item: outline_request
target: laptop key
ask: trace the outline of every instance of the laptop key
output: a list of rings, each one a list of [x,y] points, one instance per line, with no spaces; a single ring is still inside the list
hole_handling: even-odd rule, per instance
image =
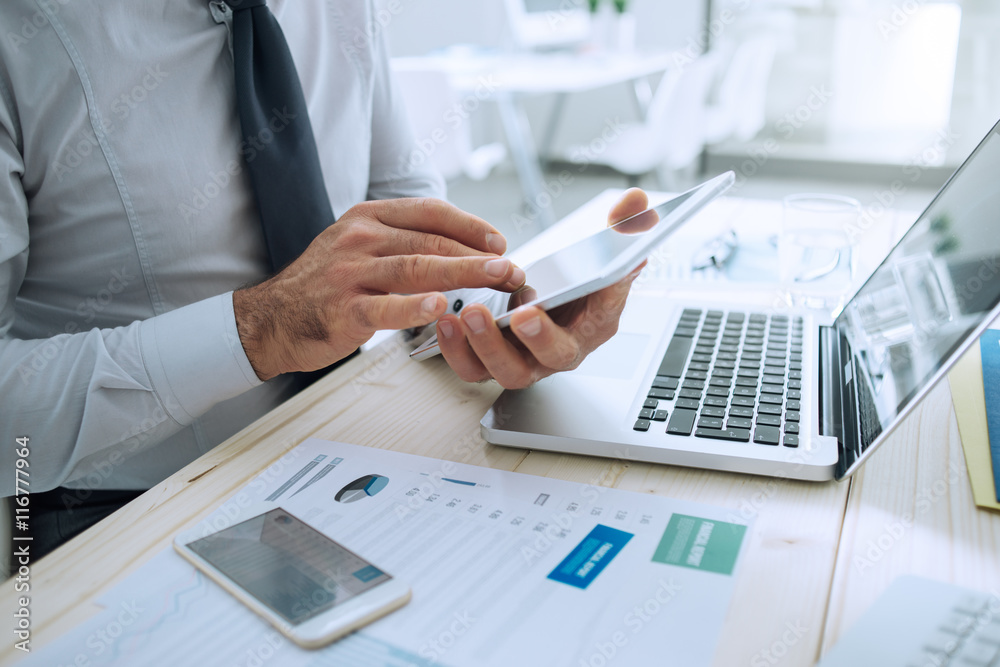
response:
[[[729,412],[730,416],[749,417],[753,417],[753,409],[748,407],[742,406],[732,406]]]
[[[781,425],[781,420],[780,416],[774,415],[763,414],[759,414],[756,420],[757,424],[776,427]]]
[[[681,398],[685,398],[689,399],[700,400],[701,396],[701,391],[695,389],[689,388],[683,388],[677,393]]]
[[[786,411],[785,416],[786,421],[793,422],[799,422],[800,418],[800,411]]]
[[[784,432],[787,434],[799,434],[799,424],[794,422],[786,422],[784,426]]]
[[[743,396],[735,396],[732,400],[733,405],[737,406],[746,407],[753,407],[755,403],[755,399],[751,397]]]
[[[732,379],[722,376],[712,376],[709,382],[710,386],[715,387],[719,387],[728,388],[732,383]]]
[[[724,421],[720,418],[714,417],[703,416],[699,418],[697,425],[700,428],[717,429],[721,429]]]
[[[736,386],[749,387],[757,388],[757,383],[756,378],[744,377],[737,377],[736,380]]]
[[[786,409],[789,410],[800,411],[800,401],[796,400],[789,400],[786,404]]]
[[[745,442],[749,442],[750,438],[750,430],[737,428],[720,430],[716,429],[699,428],[695,430],[695,437],[707,438],[730,441]]]
[[[710,406],[725,408],[727,405],[727,398],[715,396],[710,396],[705,399],[705,405]]]
[[[675,407],[684,409],[695,410],[699,408],[700,404],[698,400],[683,398],[677,401]]]
[[[759,401],[763,404],[781,405],[783,401],[782,397],[780,395],[766,394],[762,394]]]
[[[766,382],[764,382],[761,387],[762,393],[771,394],[781,395],[783,392],[783,387],[781,384],[777,384]]]
[[[701,412],[702,416],[717,417],[725,417],[725,410],[722,408],[709,406],[703,408]]]
[[[735,360],[720,359],[715,363],[716,369],[724,368],[729,369],[733,369],[736,365]]]
[[[682,435],[690,435],[692,430],[697,413],[693,410],[683,409],[675,409],[667,425],[667,433]]]
[[[797,435],[791,434],[785,434],[783,441],[783,445],[789,447],[793,448],[798,447],[799,443],[799,439]]]
[[[661,422],[666,421],[668,414],[667,410],[657,410],[654,412],[653,419],[655,421],[659,421]]]
[[[694,328],[679,326],[675,329],[674,336],[676,337],[678,336],[691,338],[695,335],[696,331]]]
[[[647,397],[653,399],[672,400],[675,395],[672,390],[653,388],[648,391]]]
[[[671,389],[669,390],[677,389],[679,383],[677,378],[665,377],[657,376],[652,383],[652,387],[654,388]]]
[[[704,381],[700,379],[696,379],[686,378],[683,382],[681,386],[681,390],[688,389],[692,389],[700,391],[704,386]]]
[[[679,378],[683,372],[687,357],[692,345],[693,340],[689,338],[674,336],[671,340],[661,362],[657,375]]]
[[[782,406],[776,405],[763,404],[759,406],[758,411],[760,414],[781,415],[782,411]]]
[[[801,399],[801,390],[789,390],[787,393],[787,399],[797,400]]]
[[[744,396],[755,397],[757,393],[755,387],[737,386],[734,391],[734,394],[738,396]]]
[[[707,378],[707,374],[705,371],[691,370],[689,369],[685,377],[687,379],[693,379],[704,380]]]
[[[643,432],[648,431],[650,425],[650,421],[642,419],[638,419],[635,423],[633,427],[634,430]]]
[[[788,388],[797,390],[801,389],[801,380],[789,380],[787,384]]]
[[[728,397],[730,392],[728,385],[726,387],[710,386],[706,391],[707,396]]]
[[[727,422],[727,429],[741,428],[742,429],[748,429],[752,427],[752,419],[745,417],[730,417]]]
[[[693,362],[707,363],[712,361],[712,355],[708,354],[704,354],[694,353],[691,358]],[[678,371],[678,378],[681,371]]]
[[[655,410],[658,406],[659,403],[657,399],[647,398],[644,402],[643,407]]]
[[[754,434],[754,442],[760,444],[771,445],[775,446],[779,444],[780,436],[780,432],[778,428],[772,426],[758,425]]]
[[[638,419],[643,420],[651,420],[654,413],[654,410],[648,408],[644,408],[640,410]]]

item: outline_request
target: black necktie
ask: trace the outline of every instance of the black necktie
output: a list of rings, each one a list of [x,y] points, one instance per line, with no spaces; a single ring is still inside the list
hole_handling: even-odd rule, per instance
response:
[[[286,41],[277,21],[264,0],[224,0],[233,10],[232,28],[236,94],[246,161],[257,203],[273,270],[277,271],[298,257],[315,237],[335,220],[323,179],[319,158],[300,82]]]

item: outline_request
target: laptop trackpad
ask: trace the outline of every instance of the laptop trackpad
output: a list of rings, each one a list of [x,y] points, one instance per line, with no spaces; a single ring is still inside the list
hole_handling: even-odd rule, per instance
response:
[[[631,378],[645,353],[650,336],[641,334],[620,332],[589,355],[574,373],[607,378],[626,379]]]

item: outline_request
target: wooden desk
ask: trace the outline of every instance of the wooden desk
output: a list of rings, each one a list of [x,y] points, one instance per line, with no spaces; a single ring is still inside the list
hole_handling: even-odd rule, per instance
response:
[[[440,359],[417,364],[407,358],[408,347],[396,336],[364,354],[250,426],[90,530],[31,567],[32,644],[34,651],[99,610],[89,601],[169,545],[173,535],[201,518],[302,439],[312,436],[485,466],[715,504],[756,520],[714,661],[716,665],[809,665],[833,645],[898,574],[914,573],[981,589],[1000,588],[1000,515],[974,509],[947,383],[941,383],[850,482],[817,484],[579,456],[526,451],[488,445],[480,438],[478,421],[501,390],[493,383],[470,385],[459,381]],[[9,581],[0,596],[0,612],[9,620],[16,596]],[[7,665],[22,656],[9,638],[0,649],[0,662]]]

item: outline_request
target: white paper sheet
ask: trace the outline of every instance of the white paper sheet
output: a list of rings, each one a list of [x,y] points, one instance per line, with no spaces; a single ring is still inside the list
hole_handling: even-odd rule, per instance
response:
[[[281,506],[412,587],[413,599],[406,607],[321,650],[300,650],[171,550],[163,551],[100,598],[107,610],[24,659],[23,665],[308,665],[395,666],[412,665],[536,665],[578,667],[649,664],[694,666],[710,663],[745,545],[746,527],[731,523],[732,511],[665,498],[490,469],[311,438],[255,479],[198,526],[208,533],[249,517],[268,507]],[[333,499],[344,486],[368,473],[386,476],[390,482],[377,494],[346,503]]]

